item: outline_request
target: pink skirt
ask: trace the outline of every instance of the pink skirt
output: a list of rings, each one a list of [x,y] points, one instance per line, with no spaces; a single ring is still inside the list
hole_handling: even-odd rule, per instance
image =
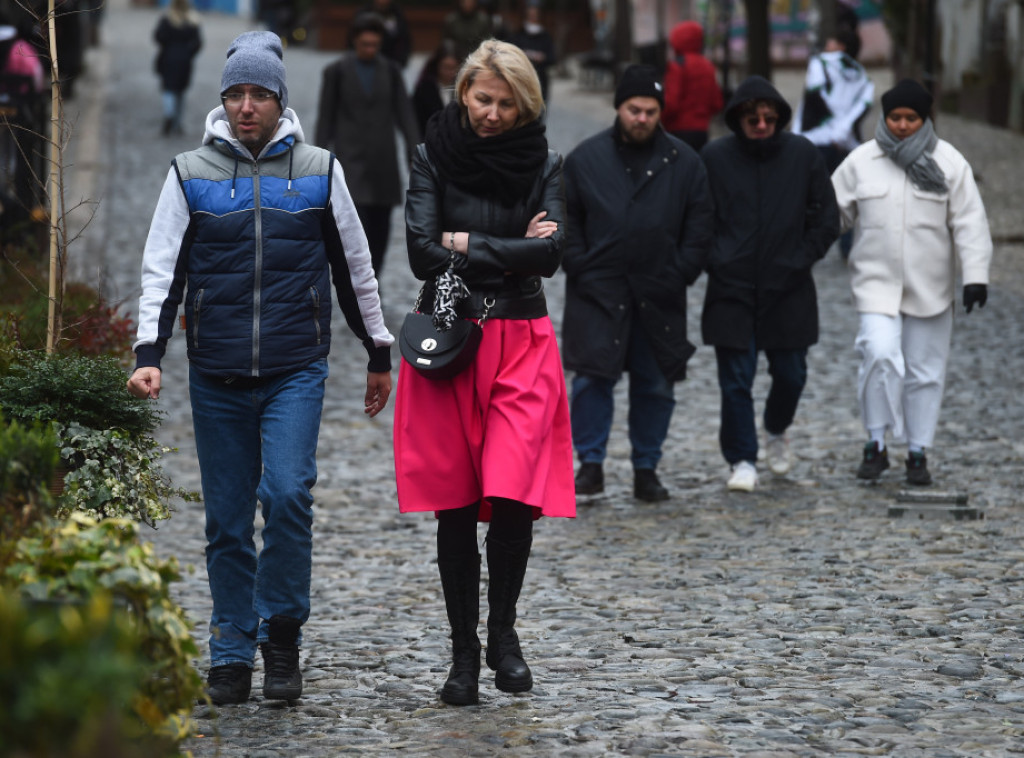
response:
[[[451,380],[437,381],[423,377],[402,360],[397,383],[394,418],[394,448],[398,497],[401,512],[436,511],[462,507],[481,501],[480,520],[490,520],[490,498],[508,498],[534,507],[536,516],[575,517],[576,510],[571,433],[566,386],[553,327],[548,317],[528,320],[496,319],[486,322],[475,363]]]

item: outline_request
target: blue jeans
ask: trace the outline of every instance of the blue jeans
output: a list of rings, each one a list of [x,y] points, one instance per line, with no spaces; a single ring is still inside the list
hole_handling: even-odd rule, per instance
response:
[[[724,457],[730,466],[744,460],[755,464],[757,459],[758,443],[752,392],[757,365],[757,349],[753,339],[747,351],[716,347],[716,353],[721,399],[720,445]],[[782,434],[792,423],[807,376],[806,359],[807,349],[765,350],[772,382],[765,405],[764,418],[765,431],[774,435]]]
[[[634,468],[655,469],[661,458],[663,445],[675,405],[673,384],[664,376],[645,332],[634,318],[627,354],[626,368],[629,373],[629,404],[628,421],[632,463]],[[582,374],[577,374],[572,381],[571,420],[573,443],[581,463],[604,463],[614,412],[613,390],[618,380]]]
[[[277,614],[305,622],[309,617],[312,550],[312,489],[317,477],[316,454],[325,383],[328,373],[326,359],[302,369],[270,379],[258,387],[237,387],[190,368],[190,391],[195,435],[206,512],[207,570],[213,604],[210,645],[212,667],[239,662],[252,667],[257,644],[267,641],[266,621]],[[262,550],[257,554],[254,539],[257,500],[262,504]]]
[[[163,90],[161,94],[164,118],[170,122],[172,129],[176,131],[180,129],[182,124],[182,119],[184,92],[175,92],[167,90]]]

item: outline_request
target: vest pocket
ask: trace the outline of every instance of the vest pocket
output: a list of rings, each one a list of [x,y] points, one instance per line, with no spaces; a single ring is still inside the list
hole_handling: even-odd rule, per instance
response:
[[[320,312],[320,300],[318,290],[314,287],[310,287],[309,291],[312,304],[313,314],[313,319],[315,330],[315,344],[321,344],[321,327],[319,322]]]
[[[197,291],[192,306],[193,310],[192,327],[192,338],[193,348],[199,348],[199,330],[202,298],[205,290],[201,289]]]

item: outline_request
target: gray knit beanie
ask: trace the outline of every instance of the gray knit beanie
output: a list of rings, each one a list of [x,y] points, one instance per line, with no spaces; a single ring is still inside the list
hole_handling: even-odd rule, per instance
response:
[[[260,86],[277,94],[282,110],[287,107],[288,93],[285,81],[285,67],[283,61],[283,49],[278,35],[268,31],[250,31],[239,35],[232,43],[227,52],[227,59],[222,73],[221,94],[233,86],[244,84]]]

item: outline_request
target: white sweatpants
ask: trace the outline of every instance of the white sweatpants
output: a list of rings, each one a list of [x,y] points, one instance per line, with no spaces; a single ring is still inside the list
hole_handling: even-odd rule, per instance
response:
[[[861,313],[855,347],[862,359],[858,373],[858,397],[863,424],[867,430],[888,428],[896,440],[926,448],[931,447],[940,411],[953,324],[953,311],[951,307],[935,317],[921,318],[903,315],[894,317],[875,313]]]

